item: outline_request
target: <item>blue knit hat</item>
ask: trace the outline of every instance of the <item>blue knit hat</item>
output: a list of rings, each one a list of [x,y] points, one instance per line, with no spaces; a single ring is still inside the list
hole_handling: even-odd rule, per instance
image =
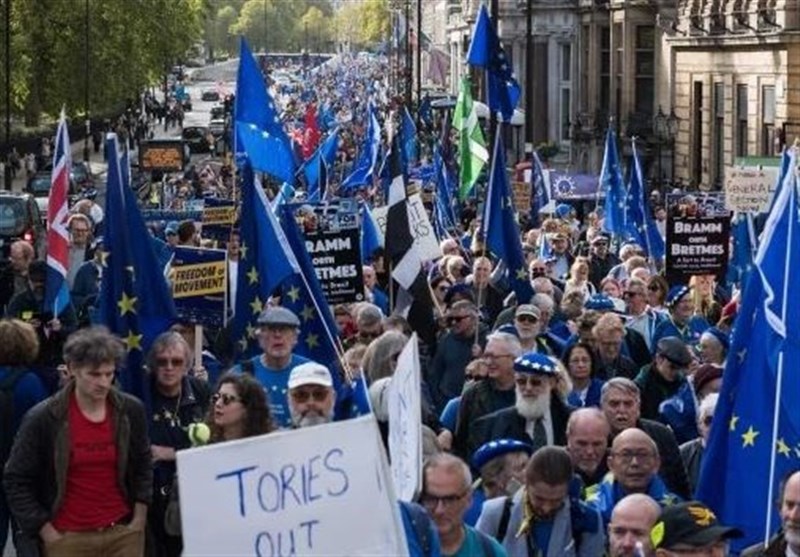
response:
[[[712,327],[703,332],[707,333],[713,336],[722,346],[726,352],[729,350],[730,344],[730,338],[728,334],[717,327]]]
[[[678,303],[685,296],[691,291],[691,287],[684,285],[677,285],[672,287],[669,291],[665,300],[666,307],[671,308]]]
[[[609,296],[599,293],[591,296],[584,304],[584,308],[588,310],[607,311],[612,311],[616,308],[613,301]]]
[[[535,352],[530,352],[515,359],[513,367],[515,372],[532,374],[555,375],[557,370],[556,365],[550,358],[542,354]]]
[[[472,456],[471,462],[474,469],[479,470],[487,463],[495,458],[505,454],[516,452],[524,452],[529,456],[533,453],[533,448],[530,444],[520,441],[512,439],[500,439],[487,442],[480,447]]]

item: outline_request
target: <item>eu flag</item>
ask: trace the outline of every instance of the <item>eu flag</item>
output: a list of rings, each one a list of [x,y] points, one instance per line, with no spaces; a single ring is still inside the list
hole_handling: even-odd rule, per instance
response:
[[[342,191],[357,188],[361,186],[371,186],[380,148],[380,125],[377,119],[374,106],[370,105],[368,111],[368,126],[352,173],[345,178],[340,186]]]
[[[434,212],[434,222],[437,232],[437,236],[440,240],[452,236],[455,232],[458,222],[455,211],[453,199],[451,193],[457,187],[454,180],[449,172],[445,161],[442,155],[442,148],[437,144],[434,151],[434,168],[435,192],[433,212]]]
[[[754,225],[752,214],[748,213],[736,212],[732,220],[732,226],[731,235],[733,239],[733,251],[728,265],[728,269],[726,279],[729,284],[738,284],[743,289],[743,281],[752,267],[754,253],[755,241]]]
[[[492,112],[500,112],[504,121],[510,122],[521,95],[521,90],[491,21],[485,4],[481,4],[467,58],[468,65],[485,67],[488,75],[487,88],[488,106]]]
[[[644,194],[642,170],[636,146],[635,138],[632,143],[633,159],[633,168],[631,172],[624,213],[627,232],[627,238],[633,240],[644,249],[646,255],[654,260],[661,260],[665,255],[665,244],[656,226]]]
[[[143,240],[150,237],[137,205],[133,190],[124,184],[116,135],[110,133],[106,141],[106,152],[109,153],[105,215],[106,221],[104,240],[104,267],[98,301],[99,321],[124,340],[127,350],[127,362],[119,377],[123,389],[146,402],[149,400],[149,390],[143,366],[145,355],[155,337],[169,328],[176,319],[176,314],[170,288],[161,270],[151,242]]]
[[[339,141],[339,129],[335,128],[328,136],[304,165],[303,169],[308,189],[307,199],[310,201],[320,201],[324,193],[320,185],[320,181],[321,167],[324,161],[329,170],[335,164]]]
[[[531,211],[530,216],[533,227],[536,228],[540,227],[542,220],[540,212],[550,202],[550,197],[545,179],[543,166],[536,150],[533,150],[531,164],[531,174],[530,178],[531,184]]]
[[[500,133],[496,135],[492,164],[484,211],[483,224],[487,249],[499,260],[504,262],[507,269],[509,282],[516,295],[519,304],[528,303],[533,295],[533,291],[529,278],[522,249],[519,230],[516,220],[513,202],[506,172],[504,150]]]
[[[273,101],[266,88],[262,74],[243,36],[240,41],[240,61],[238,70],[235,100],[235,138],[238,153],[247,153],[253,167],[291,184],[294,180],[295,165],[292,144],[279,118]]]
[[[616,140],[616,135],[613,128],[609,127],[606,136],[605,150],[600,178],[600,191],[605,192],[605,198],[603,230],[611,234],[623,236],[625,232],[625,191]]]
[[[766,540],[779,526],[780,520],[774,511],[778,483],[788,470],[795,469],[800,458],[800,413],[797,409],[797,396],[800,391],[800,376],[796,368],[800,355],[800,305],[790,298],[790,282],[800,265],[800,216],[798,208],[797,154],[793,152],[789,171],[776,196],[762,236],[751,275],[747,280],[733,334],[721,391],[704,457],[697,496],[711,507],[725,524],[739,527],[746,535],[733,549]]]
[[[243,356],[252,356],[259,352],[256,340],[256,320],[267,302],[284,280],[299,271],[300,267],[281,229],[262,188],[256,185],[253,170],[248,160],[242,167],[242,201],[240,223],[241,246],[235,311],[231,329],[231,337],[237,344],[237,350]]]
[[[401,128],[404,163],[407,168],[417,162],[417,132],[415,124],[409,112],[407,107],[404,106],[402,112],[402,119]]]
[[[371,262],[375,251],[383,247],[384,243],[383,236],[369,206],[365,201],[360,201],[360,215],[361,227],[360,231],[361,255],[362,264],[367,264]]]

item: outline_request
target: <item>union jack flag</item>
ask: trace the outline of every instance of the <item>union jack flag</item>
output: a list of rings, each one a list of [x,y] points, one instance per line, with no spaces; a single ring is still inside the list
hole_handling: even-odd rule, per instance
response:
[[[69,176],[72,163],[69,138],[65,114],[62,109],[55,142],[53,166],[47,216],[47,273],[45,295],[45,308],[52,308],[54,317],[58,316],[69,303],[70,299],[69,290],[66,278],[69,261],[69,235],[67,227],[69,216],[68,202]]]

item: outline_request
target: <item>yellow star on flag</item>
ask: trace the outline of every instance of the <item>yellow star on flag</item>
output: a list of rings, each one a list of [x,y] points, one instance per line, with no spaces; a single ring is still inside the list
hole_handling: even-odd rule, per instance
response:
[[[525,268],[521,267],[516,272],[516,276],[518,280],[526,280],[528,277],[528,273]]]
[[[754,430],[752,424],[745,433],[741,435],[743,442],[743,447],[754,446],[756,437],[759,435],[759,432]]]
[[[245,261],[248,248],[245,242],[241,242],[240,249],[240,259]]]
[[[250,324],[248,324],[246,328],[246,337],[249,338],[255,338],[257,329]]]
[[[98,251],[100,258],[100,262],[101,266],[105,268],[108,267],[108,258],[110,254],[110,252],[102,249]]]
[[[785,442],[783,438],[777,440],[776,444],[777,446],[777,452],[788,458],[792,457],[791,456],[791,449]]]
[[[116,303],[120,309],[120,316],[124,316],[127,312],[133,313],[137,313],[134,306],[137,301],[137,297],[129,297],[126,292],[123,291],[121,299]]]
[[[258,315],[256,314],[260,314],[263,308],[263,304],[262,303],[258,297],[255,297],[251,303],[250,302],[250,306],[252,309],[252,313]]]
[[[306,343],[310,350],[319,347],[319,344],[318,335],[311,333],[310,335],[309,333],[306,339]]]
[[[249,284],[256,284],[258,283],[258,279],[259,277],[257,269],[253,265],[248,272],[246,276],[247,276],[249,280]]]
[[[729,430],[732,432],[736,430],[736,428],[739,418],[738,416],[733,415],[730,420],[729,425]]]
[[[141,342],[143,335],[139,334],[140,335],[134,334],[134,331],[129,331],[128,335],[123,339],[126,345],[128,353],[129,352],[135,349],[141,350]]]
[[[300,294],[299,288],[296,287],[296,286],[292,286],[294,287],[290,288],[287,294],[288,296],[292,301],[293,302],[297,302],[299,298]]]
[[[304,321],[309,321],[313,319],[314,315],[314,311],[313,307],[307,305],[306,304],[301,312],[301,315]]]

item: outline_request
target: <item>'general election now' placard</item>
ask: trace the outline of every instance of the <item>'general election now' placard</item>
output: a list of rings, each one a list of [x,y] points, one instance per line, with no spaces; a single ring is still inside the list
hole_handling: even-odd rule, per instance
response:
[[[359,418],[177,452],[181,513],[185,556],[242,556],[273,557],[290,555],[305,556],[408,556],[398,506],[376,422],[371,415]]]

